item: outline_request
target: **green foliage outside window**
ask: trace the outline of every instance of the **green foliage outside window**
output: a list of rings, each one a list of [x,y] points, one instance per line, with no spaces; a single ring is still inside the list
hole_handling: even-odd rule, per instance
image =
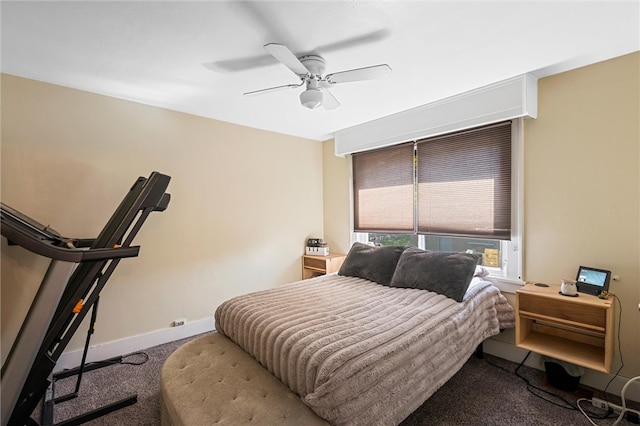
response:
[[[416,246],[416,244],[412,244],[412,239],[413,235],[409,234],[388,234],[368,233],[368,241],[372,243],[377,246]]]
[[[407,246],[420,247],[427,250],[436,251],[461,252],[472,253],[482,256],[481,264],[488,266],[497,267],[501,266],[500,243],[498,240],[481,239],[460,237],[436,236],[423,236],[422,243],[419,244],[419,236],[414,234],[392,234],[368,233],[368,242],[378,246]],[[488,251],[492,251],[496,254],[491,258],[487,256]]]

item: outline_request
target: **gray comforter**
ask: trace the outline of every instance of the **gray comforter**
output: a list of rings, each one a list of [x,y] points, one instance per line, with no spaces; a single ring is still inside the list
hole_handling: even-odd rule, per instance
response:
[[[513,310],[499,290],[490,283],[475,278],[461,303],[426,290],[387,287],[360,278],[328,275],[230,299],[218,307],[215,313],[215,329],[229,337],[296,393],[321,417],[336,425],[396,425],[417,408],[458,371],[481,341],[515,325]]]

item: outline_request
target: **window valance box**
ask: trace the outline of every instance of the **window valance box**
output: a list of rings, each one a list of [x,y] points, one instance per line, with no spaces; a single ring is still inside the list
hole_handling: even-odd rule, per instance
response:
[[[521,117],[537,118],[537,78],[530,74],[525,74],[451,97],[336,132],[335,139],[335,154],[339,156],[383,147],[414,140]]]

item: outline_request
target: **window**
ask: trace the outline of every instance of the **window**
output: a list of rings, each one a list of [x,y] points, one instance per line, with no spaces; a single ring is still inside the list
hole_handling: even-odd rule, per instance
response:
[[[482,263],[496,276],[520,279],[519,226],[520,218],[519,197],[519,169],[520,119],[420,140],[391,147],[352,155],[354,240],[379,245],[405,245],[440,251],[470,252],[482,255]]]

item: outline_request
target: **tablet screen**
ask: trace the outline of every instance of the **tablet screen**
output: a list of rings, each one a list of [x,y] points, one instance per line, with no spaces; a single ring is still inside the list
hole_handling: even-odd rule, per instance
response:
[[[580,266],[578,272],[576,279],[578,290],[580,292],[598,295],[603,291],[608,291],[609,284],[611,273],[610,271],[595,268]]]
[[[606,280],[607,276],[607,272],[601,271],[585,268],[580,268],[577,281],[588,284],[604,287]]]

